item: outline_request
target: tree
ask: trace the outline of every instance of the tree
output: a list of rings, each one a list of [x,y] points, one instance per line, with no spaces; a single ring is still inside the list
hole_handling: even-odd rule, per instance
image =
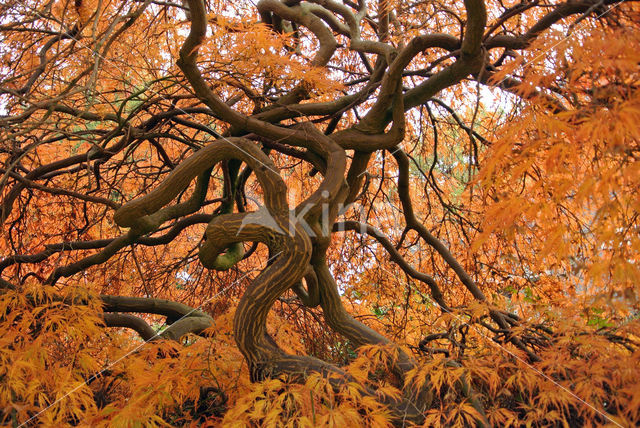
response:
[[[40,0],[3,3],[0,30],[2,131],[0,318],[3,328],[0,376],[0,416],[5,424],[186,424],[327,425],[349,422],[361,425],[633,425],[640,421],[638,322],[640,175],[640,22],[637,2],[605,0],[409,2],[405,1],[263,0],[257,2]]]

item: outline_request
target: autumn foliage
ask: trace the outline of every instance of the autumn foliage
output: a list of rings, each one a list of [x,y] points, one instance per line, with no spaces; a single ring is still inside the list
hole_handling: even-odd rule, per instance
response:
[[[127,1],[117,0],[9,0],[0,5],[0,419],[2,426],[514,426],[636,426],[640,424],[640,7],[636,1],[589,0],[551,1],[452,0],[433,2],[394,0]]]

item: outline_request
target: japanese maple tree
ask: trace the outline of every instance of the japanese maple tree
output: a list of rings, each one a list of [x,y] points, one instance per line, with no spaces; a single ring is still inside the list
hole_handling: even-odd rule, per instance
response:
[[[250,1],[192,0],[9,0],[0,5],[0,303],[0,422],[10,425],[309,426],[633,426],[640,423],[640,265],[640,7],[636,1],[593,0],[545,1],[268,0]]]

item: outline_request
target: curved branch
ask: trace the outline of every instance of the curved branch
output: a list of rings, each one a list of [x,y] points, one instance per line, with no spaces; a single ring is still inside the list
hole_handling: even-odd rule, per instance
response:
[[[320,44],[320,48],[312,61],[312,65],[317,66],[323,66],[327,64],[331,58],[337,47],[337,43],[331,32],[322,22],[322,21],[313,14],[300,3],[290,7],[277,0],[260,0],[256,6],[259,12],[263,16],[272,13],[286,20],[297,23],[306,27],[317,37]]]
[[[148,323],[141,318],[130,314],[112,313],[105,313],[102,317],[107,327],[119,327],[132,329],[137,332],[144,341],[149,341],[156,336],[156,332],[151,327]]]
[[[317,307],[320,303],[320,299],[319,286],[316,274],[311,266],[309,266],[305,274],[304,278],[306,285],[306,290],[301,281],[292,287],[293,290],[306,307]]]
[[[150,231],[169,218],[174,218],[180,215],[186,215],[182,212],[187,206],[182,204],[161,209],[165,205],[171,201],[179,192],[186,188],[195,175],[205,172],[218,162],[231,159],[240,159],[249,165],[256,174],[265,191],[265,204],[271,213],[283,213],[287,211],[286,188],[273,163],[257,146],[247,139],[239,138],[233,138],[213,142],[178,165],[160,185],[149,193],[122,206],[114,215],[114,222],[123,227],[133,227],[142,231]],[[189,209],[196,209],[200,207],[201,202],[189,205]]]
[[[577,14],[594,10],[592,8],[600,3],[604,5],[616,5],[622,2],[618,0],[585,0],[569,1],[555,6],[553,10],[542,17],[525,33],[519,36],[514,36],[499,34],[487,39],[484,44],[487,49],[499,47],[515,50],[525,49],[543,32],[556,23],[564,19]]]
[[[283,143],[309,148],[321,154],[325,149],[314,140],[309,140],[304,132],[292,129],[280,127],[253,117],[246,116],[234,110],[216,96],[202,76],[196,64],[199,46],[204,42],[206,36],[207,22],[207,14],[202,0],[188,0],[191,18],[191,26],[189,34],[180,50],[180,56],[177,63],[192,87],[197,97],[212,110],[214,114],[222,120],[230,124],[234,132],[252,132],[258,135]]]

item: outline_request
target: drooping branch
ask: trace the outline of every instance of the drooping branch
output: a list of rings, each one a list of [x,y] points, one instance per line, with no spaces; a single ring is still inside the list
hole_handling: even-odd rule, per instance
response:
[[[398,191],[402,206],[407,228],[415,230],[423,240],[435,250],[456,274],[459,279],[471,294],[479,301],[486,301],[486,297],[476,283],[453,255],[444,243],[432,234],[416,216],[413,207],[409,187],[409,163],[408,158],[403,151],[397,150],[392,153],[398,164],[399,173],[398,180]],[[511,330],[513,323],[504,313],[494,310],[490,310],[490,314],[492,318],[502,329]],[[509,335],[508,340],[525,352],[531,361],[538,361],[539,357],[526,346],[518,336],[514,335]]]
[[[414,268],[406,261],[387,237],[379,230],[369,225],[355,221],[346,221],[333,224],[333,231],[346,231],[348,230],[366,234],[372,237],[382,245],[389,254],[392,261],[396,263],[409,276],[422,282],[429,287],[433,298],[443,310],[448,311],[450,310],[444,301],[444,297],[435,280],[429,275],[418,271]]]
[[[487,300],[483,292],[479,289],[475,282],[444,244],[432,234],[416,216],[414,209],[409,187],[409,160],[405,153],[401,150],[391,152],[397,162],[399,171],[398,182],[398,191],[400,200],[403,208],[403,212],[406,222],[407,228],[415,230],[430,246],[434,248],[445,261],[454,271],[460,280],[476,299],[482,301]]]

